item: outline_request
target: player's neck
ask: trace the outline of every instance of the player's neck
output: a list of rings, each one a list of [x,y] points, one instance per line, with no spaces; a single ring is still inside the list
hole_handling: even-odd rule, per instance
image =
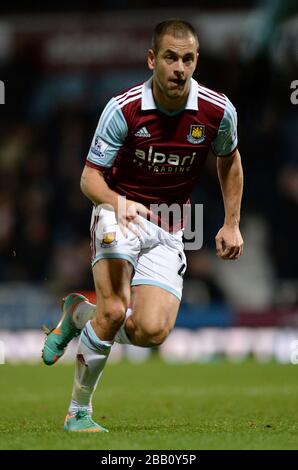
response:
[[[186,96],[182,96],[181,98],[174,99],[170,99],[163,95],[161,91],[158,88],[153,81],[153,85],[152,89],[154,100],[158,108],[165,111],[169,113],[175,113],[180,111],[184,109],[187,102],[188,97],[188,93]]]
[[[176,100],[166,99],[168,98],[159,99],[154,96],[154,99],[156,104],[158,108],[164,110],[169,113],[175,113],[180,111],[185,108],[186,103],[187,101],[187,97],[183,97],[183,99]]]
[[[183,111],[184,111],[185,107],[185,105],[184,104],[181,108],[173,110],[169,110],[160,105],[157,102],[155,103],[158,110],[165,114],[169,116],[174,116],[178,114]]]

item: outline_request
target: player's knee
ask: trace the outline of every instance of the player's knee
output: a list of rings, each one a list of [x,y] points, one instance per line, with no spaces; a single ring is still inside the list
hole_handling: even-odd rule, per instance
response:
[[[146,329],[146,331],[143,331],[143,335],[146,340],[147,344],[152,347],[161,345],[165,340],[168,336],[170,332],[170,328],[166,325],[152,325],[151,327]]]
[[[126,302],[119,298],[111,298],[105,299],[101,302],[100,309],[100,313],[104,318],[107,323],[112,327],[120,327],[124,320],[127,308]]]

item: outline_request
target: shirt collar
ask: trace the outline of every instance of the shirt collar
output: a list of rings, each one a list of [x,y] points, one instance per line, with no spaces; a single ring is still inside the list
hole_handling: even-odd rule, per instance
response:
[[[153,109],[157,109],[153,96],[152,89],[152,77],[145,82],[142,87],[142,95],[141,108],[143,111]],[[194,110],[198,111],[198,83],[192,77],[191,82],[190,91],[188,97],[186,105],[184,109]]]

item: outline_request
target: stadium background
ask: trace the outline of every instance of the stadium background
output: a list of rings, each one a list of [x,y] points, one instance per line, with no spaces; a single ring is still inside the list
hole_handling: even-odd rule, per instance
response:
[[[71,1],[61,0],[42,7],[34,1],[15,8],[12,1],[0,3],[0,79],[5,85],[5,104],[0,104],[0,365],[0,449],[229,449],[297,449],[298,424],[297,413],[298,376],[297,364],[298,318],[298,205],[297,92],[291,103],[291,83],[298,79],[298,21],[296,0],[208,0],[176,1],[138,0]],[[59,304],[62,296],[72,290],[94,293],[89,262],[89,224],[91,205],[79,190],[80,174],[101,109],[114,93],[149,76],[145,61],[153,25],[172,16],[189,19],[197,29],[201,44],[200,63],[195,77],[205,85],[227,94],[237,108],[239,117],[239,143],[245,174],[245,187],[241,225],[245,241],[245,254],[237,263],[222,262],[215,257],[214,236],[222,223],[223,211],[214,159],[209,161],[203,179],[194,192],[193,202],[204,203],[204,246],[200,251],[187,252],[188,264],[183,300],[176,327],[166,342],[157,351],[115,345],[94,400],[94,419],[111,430],[107,435],[68,435],[62,426],[73,380],[73,360],[76,344],[72,342],[64,358],[51,369],[41,364],[42,324],[54,325],[60,315]]]
[[[201,44],[199,65],[195,77],[205,85],[227,94],[237,108],[239,120],[239,146],[243,160],[245,183],[241,225],[245,242],[245,254],[237,263],[222,262],[215,257],[214,237],[222,222],[223,210],[214,159],[208,162],[204,177],[193,193],[193,202],[204,203],[204,246],[200,251],[187,252],[188,264],[183,299],[176,328],[159,352],[163,359],[185,361],[207,361],[221,356],[242,359],[252,355],[261,361],[274,359],[280,362],[291,362],[293,340],[298,340],[298,181],[297,106],[291,103],[291,82],[298,78],[298,18],[293,1],[200,1],[186,1],[182,10],[179,2],[172,1],[171,6],[155,1],[114,0],[101,2],[72,2],[71,8],[63,1],[42,11],[33,4],[16,11],[10,4],[0,4],[0,79],[5,83],[5,105],[0,106],[0,339],[7,362],[39,360],[42,341],[41,325],[54,325],[59,315],[59,299],[69,291],[91,292],[93,288],[89,259],[89,225],[91,205],[79,190],[79,179],[98,118],[105,103],[115,92],[149,77],[145,57],[154,24],[163,19],[176,16],[190,20],[197,29]],[[115,347],[114,359],[125,356],[141,361],[147,354],[143,349]]]

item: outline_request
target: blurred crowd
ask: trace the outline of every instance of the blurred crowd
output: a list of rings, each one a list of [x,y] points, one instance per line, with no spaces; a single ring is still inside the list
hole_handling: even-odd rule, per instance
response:
[[[1,78],[7,84],[6,92],[9,105],[1,108],[0,127],[0,281],[44,281],[58,290],[79,289],[93,289],[89,244],[89,227],[92,204],[80,193],[79,181],[91,140],[102,108],[110,97],[100,89],[101,75],[85,71],[80,79],[84,86],[73,88],[73,76],[60,73],[57,88],[45,71],[41,76],[32,64],[9,63],[0,67]],[[214,57],[204,52],[195,76],[204,85],[227,94],[238,110],[239,147],[242,157],[245,176],[242,222],[252,240],[251,251],[260,250],[259,263],[267,259],[272,280],[298,280],[298,147],[297,140],[298,118],[297,107],[290,102],[290,84],[298,75],[290,56],[284,68],[278,68],[265,56],[260,55],[246,61],[240,60],[234,45],[228,45],[229,53],[224,57]],[[204,246],[199,252],[187,252],[189,267],[187,274],[188,287],[195,281],[196,288],[186,287],[188,299],[222,301],[226,295],[224,286],[214,274],[214,238],[223,221],[223,208],[214,159],[208,162],[204,177],[193,192],[193,202],[204,203]],[[126,84],[134,85],[134,75],[126,72]],[[263,233],[261,246],[256,231]],[[96,99],[92,94],[96,89]]]

